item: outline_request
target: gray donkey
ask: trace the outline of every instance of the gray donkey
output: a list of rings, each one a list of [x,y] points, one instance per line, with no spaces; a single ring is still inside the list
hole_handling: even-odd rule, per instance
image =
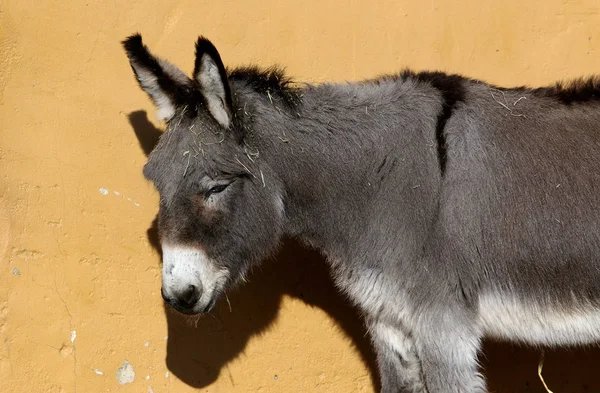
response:
[[[184,314],[208,313],[224,290],[243,280],[250,269],[275,251],[284,236],[294,237],[324,252],[336,283],[363,312],[376,350],[383,392],[475,393],[487,391],[478,369],[478,353],[484,336],[536,345],[585,345],[600,340],[600,79],[579,80],[551,87],[505,89],[456,75],[410,71],[356,83],[309,85],[293,84],[280,70],[249,67],[226,70],[214,45],[202,36],[197,40],[195,66],[191,78],[171,64],[151,54],[136,34],[123,42],[137,80],[156,105],[160,117],[168,126],[144,168],[144,174],[160,192],[159,231],[163,253],[162,292],[165,301]]]

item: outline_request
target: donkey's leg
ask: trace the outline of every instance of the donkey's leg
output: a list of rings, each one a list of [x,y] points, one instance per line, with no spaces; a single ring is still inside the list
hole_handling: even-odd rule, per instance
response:
[[[411,338],[399,329],[380,322],[372,322],[370,326],[373,341],[377,355],[377,359],[381,381],[382,393],[420,393],[425,392],[421,376],[421,370],[420,363],[416,354],[414,344]]]
[[[448,307],[444,310],[439,309],[434,313],[419,318],[418,337],[415,337],[418,356],[420,360],[426,387],[429,393],[483,393],[487,391],[485,382],[478,370],[477,356],[481,345],[481,333],[477,331],[476,324],[465,312]]]

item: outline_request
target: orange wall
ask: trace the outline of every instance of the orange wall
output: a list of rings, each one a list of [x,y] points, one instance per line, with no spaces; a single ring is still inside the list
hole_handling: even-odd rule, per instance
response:
[[[160,258],[146,236],[157,211],[157,195],[140,173],[146,158],[133,129],[153,139],[155,113],[149,100],[136,85],[119,40],[138,30],[153,50],[191,72],[194,42],[199,33],[208,36],[218,47],[226,64],[285,64],[290,74],[304,81],[355,80],[408,67],[458,72],[502,85],[541,84],[563,78],[591,74],[600,70],[600,5],[597,0],[463,1],[242,1],[85,1],[3,0],[0,9],[0,392],[110,392],[373,392],[372,356],[358,317],[334,291],[320,258],[291,244],[277,259],[256,272],[247,287],[228,293],[231,307],[223,300],[212,315],[192,322],[164,311],[160,297]],[[538,353],[494,344],[486,347],[489,380],[497,392],[542,392],[536,373]],[[600,385],[595,377],[600,351],[546,354],[545,376],[555,392],[599,391]],[[126,359],[135,370],[135,380],[121,386],[116,372]],[[130,125],[130,113],[147,110],[149,121],[139,112]]]

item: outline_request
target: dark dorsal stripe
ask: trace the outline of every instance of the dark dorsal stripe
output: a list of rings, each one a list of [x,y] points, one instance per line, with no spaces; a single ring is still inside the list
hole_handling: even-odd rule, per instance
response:
[[[419,81],[427,82],[433,87],[440,91],[442,98],[442,110],[438,115],[436,127],[436,138],[438,159],[441,173],[445,175],[447,156],[447,150],[445,131],[445,127],[457,104],[465,100],[465,89],[464,84],[465,78],[458,75],[450,75],[439,72],[421,72],[412,76]]]

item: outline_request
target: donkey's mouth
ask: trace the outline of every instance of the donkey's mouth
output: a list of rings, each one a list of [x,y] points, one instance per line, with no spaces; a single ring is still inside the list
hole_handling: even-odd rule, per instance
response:
[[[165,302],[175,310],[180,313],[186,315],[200,315],[208,313],[213,310],[216,304],[219,297],[220,297],[218,291],[216,291],[206,305],[202,306],[201,302],[197,302],[194,304],[186,304],[174,298],[165,295],[164,291],[161,289],[161,294]]]
[[[180,313],[187,315],[198,315],[207,313],[211,311],[214,307],[218,299],[218,295],[214,294],[208,302],[206,303],[199,301],[192,303],[187,303],[178,299],[174,297],[167,296],[163,290],[161,290],[161,294],[164,301],[175,310]],[[203,303],[205,304],[203,307]]]
[[[216,303],[216,298],[208,303],[204,308],[198,307],[193,307],[191,308],[185,307],[176,302],[167,301],[170,307],[171,307],[178,312],[185,315],[200,315],[208,313],[213,309]]]

